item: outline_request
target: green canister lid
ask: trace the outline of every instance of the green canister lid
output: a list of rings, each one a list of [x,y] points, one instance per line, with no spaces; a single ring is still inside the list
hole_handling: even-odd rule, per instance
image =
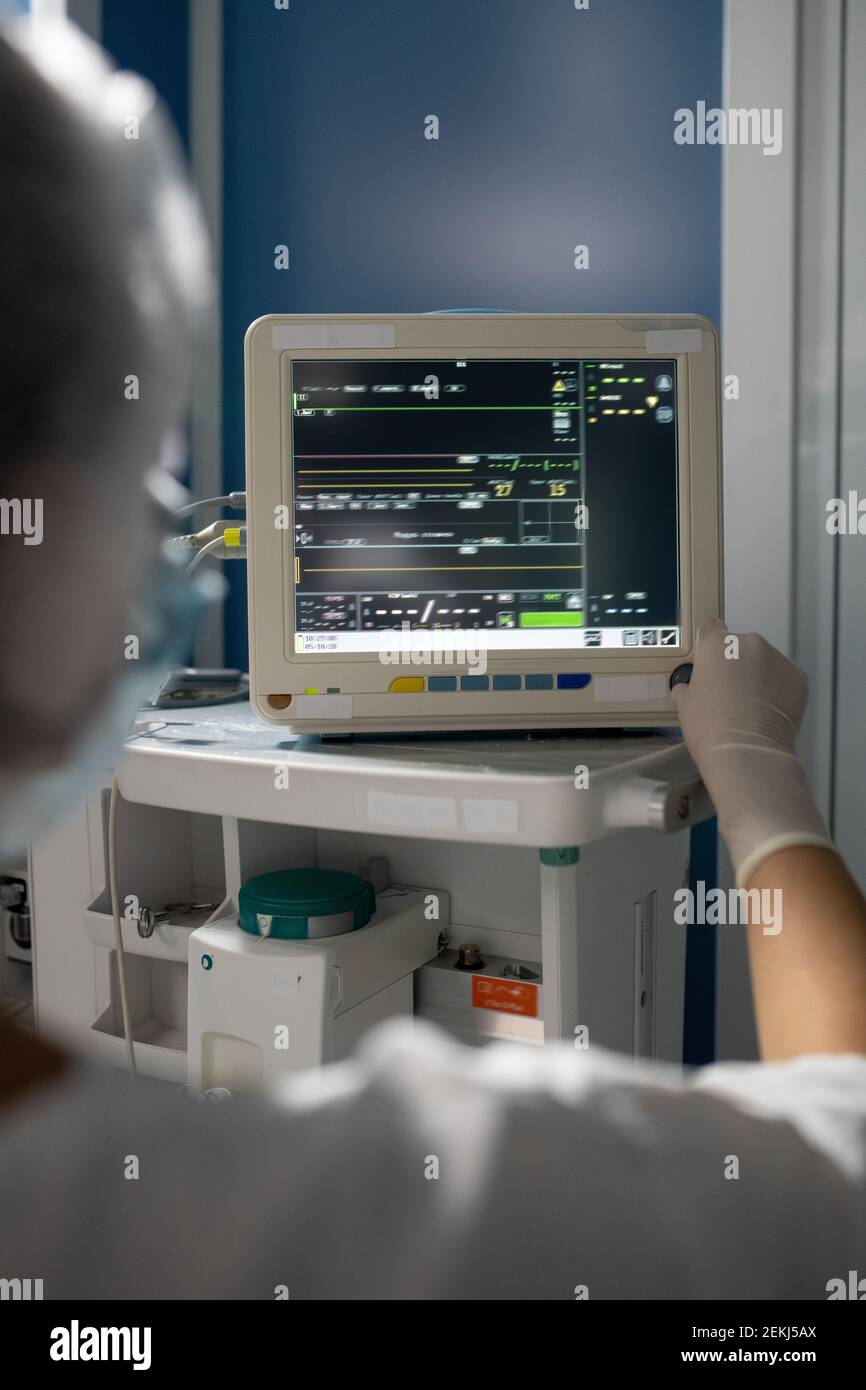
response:
[[[312,939],[338,935],[364,927],[375,912],[375,892],[371,883],[357,875],[339,870],[307,868],[276,871],[254,876],[245,883],[239,892],[239,927],[250,934],[281,939]]]

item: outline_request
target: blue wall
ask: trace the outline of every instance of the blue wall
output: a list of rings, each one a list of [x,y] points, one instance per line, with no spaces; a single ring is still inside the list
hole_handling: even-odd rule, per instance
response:
[[[154,84],[170,111],[184,145],[188,144],[189,118],[189,33],[187,0],[102,0],[102,44],[118,64],[146,76]]]
[[[295,0],[288,11],[276,10],[270,0],[225,0],[225,454],[227,487],[240,487],[243,479],[243,332],[253,319],[266,312],[403,312],[476,305],[539,311],[703,312],[718,321],[720,300],[721,165],[718,147],[678,147],[673,140],[673,111],[703,98],[710,106],[721,102],[722,0],[592,0],[584,13],[567,0]],[[228,662],[246,664],[246,599],[239,566],[229,566],[233,587],[227,613]],[[575,272],[572,248],[579,242],[590,246],[590,270]],[[276,271],[272,258],[278,242],[290,246],[291,270]],[[423,139],[424,116],[439,116],[440,140]]]

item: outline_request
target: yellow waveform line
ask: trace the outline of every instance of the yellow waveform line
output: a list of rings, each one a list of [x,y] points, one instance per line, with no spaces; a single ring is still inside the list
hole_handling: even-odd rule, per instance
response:
[[[505,571],[570,570],[580,570],[584,566],[579,565],[535,565],[513,566],[498,565],[478,566],[410,566],[406,565],[394,566],[358,567],[307,567],[304,574],[315,573],[368,573],[433,571],[438,572],[456,571],[479,572],[487,570],[500,572]]]

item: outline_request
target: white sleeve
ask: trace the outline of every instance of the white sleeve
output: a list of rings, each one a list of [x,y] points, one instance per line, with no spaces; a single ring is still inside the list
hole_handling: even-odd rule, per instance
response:
[[[856,1183],[866,1182],[866,1058],[853,1054],[843,1055],[809,1055],[782,1062],[758,1064],[724,1063],[707,1067],[695,1075],[694,1087],[725,1099],[743,1112],[762,1118],[788,1121],[808,1145],[826,1154],[831,1163]]]
[[[45,1297],[95,1297],[369,1299],[826,1298],[827,1281],[866,1266],[863,1171],[866,1059],[811,1059],[774,1066],[717,1067],[685,1080],[676,1068],[642,1066],[594,1050],[460,1047],[425,1025],[390,1024],[372,1034],[353,1061],[296,1078],[275,1108],[238,1097],[221,1105],[195,1104],[166,1087],[83,1072],[8,1110],[0,1139],[0,1186],[7,1195],[0,1218],[3,1265],[45,1278]]]

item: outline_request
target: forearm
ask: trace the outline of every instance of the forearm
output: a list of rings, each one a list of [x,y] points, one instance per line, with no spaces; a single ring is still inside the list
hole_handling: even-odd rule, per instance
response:
[[[761,862],[748,876],[747,889],[781,891],[781,930],[772,935],[757,924],[748,927],[751,972],[761,1054],[764,1060],[777,1060],[808,1053],[866,1053],[866,901],[838,855],[830,850],[807,846],[778,851]]]

